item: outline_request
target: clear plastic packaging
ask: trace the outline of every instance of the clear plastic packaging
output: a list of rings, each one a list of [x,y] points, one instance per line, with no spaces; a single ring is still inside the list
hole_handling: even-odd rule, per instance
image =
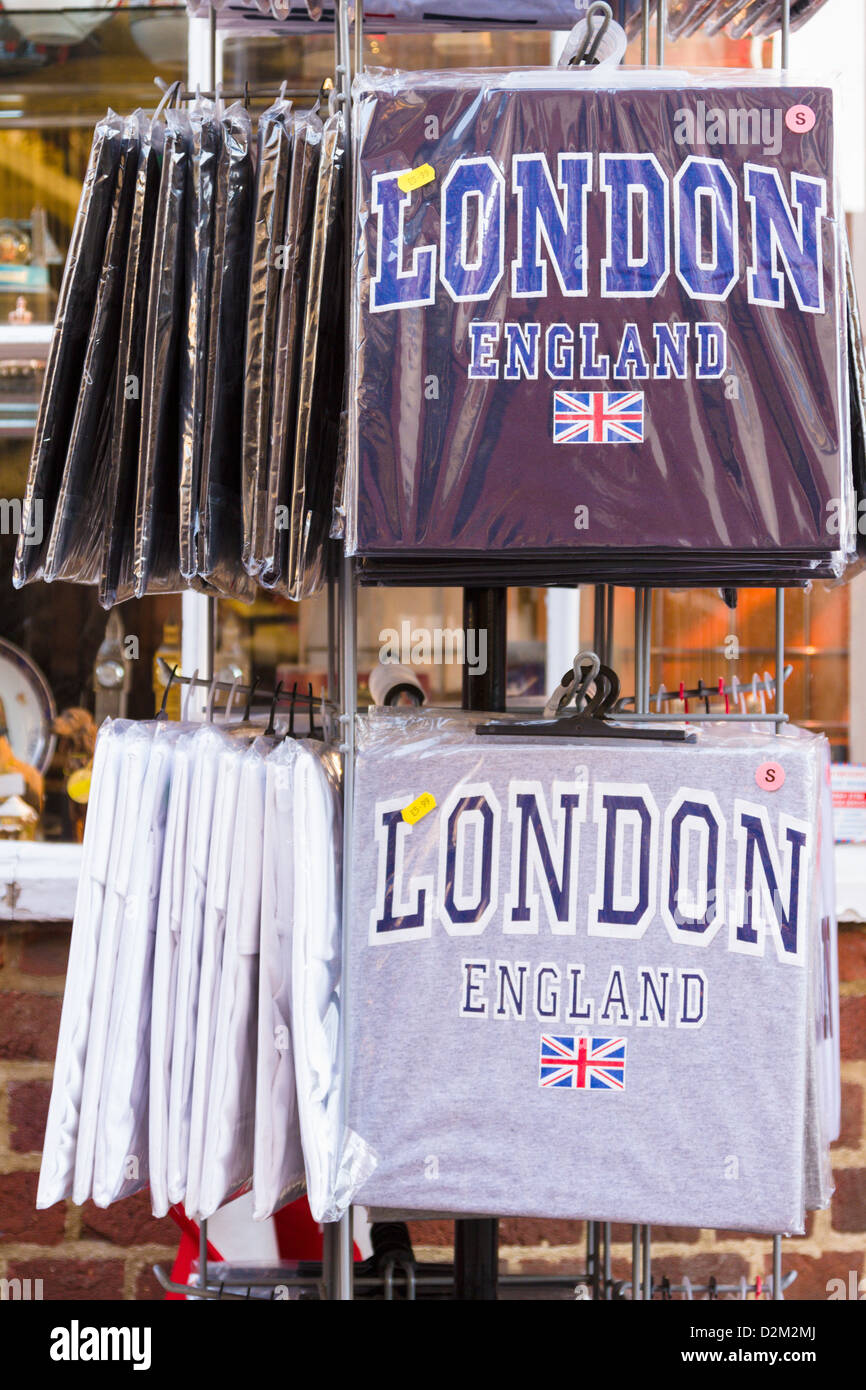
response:
[[[137,119],[125,120],[110,216],[77,403],[45,559],[44,578],[47,582],[60,579],[88,584],[98,582],[105,525],[107,475],[110,467],[112,416],[117,368],[117,340],[122,308],[125,270],[139,150],[139,127]]]
[[[833,89],[825,84],[762,72],[621,69],[598,73],[548,69],[501,72],[366,73],[355,82],[358,148],[349,405],[348,550],[364,558],[364,575],[399,582],[410,554],[425,580],[506,582],[516,560],[553,585],[606,578],[609,564],[616,582],[697,583],[730,570],[740,581],[803,582],[816,572],[838,576],[854,552],[854,501],[848,462],[844,277],[841,273]],[[786,118],[795,106],[809,106],[817,119],[806,134],[787,129]]]
[[[245,358],[244,330],[249,286],[251,230],[255,176],[250,116],[240,102],[225,111],[217,180],[209,344],[199,509],[201,525],[196,573],[206,585],[224,594],[245,598],[252,597],[255,587],[244,572],[240,562],[242,543],[241,459]]]
[[[629,743],[627,761],[615,740],[478,736],[474,729],[491,716],[442,711],[375,711],[357,721],[351,922],[348,946],[348,1124],[378,1159],[354,1201],[375,1208],[659,1223],[756,1231],[803,1231],[807,1164],[827,1154],[809,1068],[815,1067],[814,993],[820,982],[816,887],[820,812],[818,789],[827,741],[800,730],[702,724],[692,744]],[[778,770],[772,782],[760,777],[766,763]],[[806,1122],[815,1126],[807,1153]]]
[[[285,252],[286,211],[292,152],[291,102],[277,100],[259,119],[254,223],[251,254],[244,382],[242,456],[243,562],[248,573],[255,576],[262,567],[265,544],[265,508],[256,501],[266,498],[271,445],[270,431],[274,373],[274,357],[281,278],[280,264]]]
[[[73,229],[56,312],[27,483],[13,573],[15,588],[42,577],[71,432],[73,427],[102,264],[105,241],[111,215],[123,140],[123,122],[112,111],[96,125],[82,193]]]
[[[100,568],[99,601],[105,609],[134,595],[135,503],[141,422],[143,364],[148,299],[165,124],[158,116],[150,120],[139,110],[131,119],[139,128],[139,149],[133,206],[131,215],[117,353],[117,372],[112,420],[111,454],[106,493],[106,515]]]
[[[319,162],[298,383],[293,476],[289,530],[288,593],[295,601],[312,595],[323,585],[325,574],[325,552],[330,531],[337,466],[345,357],[343,206],[342,177],[345,143],[342,116],[334,113],[325,123]]]
[[[265,552],[258,578],[264,587],[277,587],[286,572],[288,556],[297,399],[314,216],[319,154],[322,141],[322,124],[316,113],[297,113],[294,118],[292,159],[285,232],[285,255],[282,270],[276,338],[270,462],[266,476],[263,469],[257,478],[256,517],[264,516],[263,547]]]
[[[119,774],[124,732],[129,726],[127,721],[106,721],[99,730],[94,756],[90,797],[65,987],[36,1203],[40,1210],[72,1195],[89,1032],[106,888],[111,831],[117,813]]]
[[[186,194],[191,154],[191,127],[187,112],[169,108],[167,115],[149,291],[143,369],[141,425],[135,515],[134,588],[136,598],[148,593],[175,592],[184,587],[179,566],[179,486],[180,474],[179,381],[181,332],[184,325],[183,306]]]
[[[209,341],[211,320],[210,305],[214,242],[217,174],[221,148],[221,125],[213,102],[198,100],[190,110],[191,143],[185,201],[185,339],[180,352],[180,420],[181,434],[179,500],[180,571],[187,583],[197,576],[199,534],[199,500],[208,361],[212,347]]]

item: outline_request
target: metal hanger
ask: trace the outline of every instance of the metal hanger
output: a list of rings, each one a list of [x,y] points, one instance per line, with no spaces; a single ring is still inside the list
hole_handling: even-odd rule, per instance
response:
[[[609,4],[604,0],[595,0],[585,15],[586,32],[581,45],[569,61],[569,66],[597,65],[599,61],[597,54],[601,43],[613,19],[613,13]],[[597,27],[593,27],[597,20]]]
[[[695,742],[695,735],[681,729],[626,727],[608,722],[608,715],[613,712],[620,693],[620,680],[613,670],[599,661],[595,653],[583,653],[574,662],[573,697],[586,701],[585,705],[573,714],[516,722],[496,721],[476,726],[476,735],[499,735],[507,737],[596,738],[636,741],[658,741],[676,743]],[[564,709],[572,695],[566,694],[557,708]],[[590,699],[586,693],[589,683],[594,683],[595,692]],[[567,675],[559,688],[567,689]],[[555,695],[548,704],[553,705]]]
[[[176,665],[170,670],[165,687],[160,708],[156,716],[157,720],[167,720],[167,703],[171,686],[175,678],[178,669]]]

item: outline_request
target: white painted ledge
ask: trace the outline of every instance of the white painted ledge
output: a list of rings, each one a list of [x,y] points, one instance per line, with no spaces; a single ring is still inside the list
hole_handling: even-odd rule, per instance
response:
[[[82,856],[82,846],[74,844],[35,842],[0,841],[0,921],[72,921]]]

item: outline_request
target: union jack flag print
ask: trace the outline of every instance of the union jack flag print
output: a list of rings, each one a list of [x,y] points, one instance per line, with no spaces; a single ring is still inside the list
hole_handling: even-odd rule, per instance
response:
[[[577,393],[557,391],[554,395],[553,430],[553,441],[558,444],[579,443],[609,444],[642,442],[644,438],[644,396],[642,392],[581,392]]]
[[[560,1087],[576,1089],[598,1089],[625,1090],[625,1064],[626,1040],[622,1038],[542,1035],[541,1039],[539,1084],[543,1087]]]

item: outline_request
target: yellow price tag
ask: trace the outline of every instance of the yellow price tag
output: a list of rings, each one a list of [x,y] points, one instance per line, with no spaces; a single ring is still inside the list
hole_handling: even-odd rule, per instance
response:
[[[435,808],[436,804],[434,796],[429,793],[422,793],[408,806],[403,809],[401,813],[404,822],[410,825],[414,825]]]
[[[402,192],[411,192],[426,185],[435,179],[435,170],[429,163],[425,163],[412,170],[406,171],[398,177],[397,183]]]
[[[67,783],[67,793],[74,802],[84,805],[88,804],[91,784],[92,767],[87,767],[78,770],[71,774]]]

